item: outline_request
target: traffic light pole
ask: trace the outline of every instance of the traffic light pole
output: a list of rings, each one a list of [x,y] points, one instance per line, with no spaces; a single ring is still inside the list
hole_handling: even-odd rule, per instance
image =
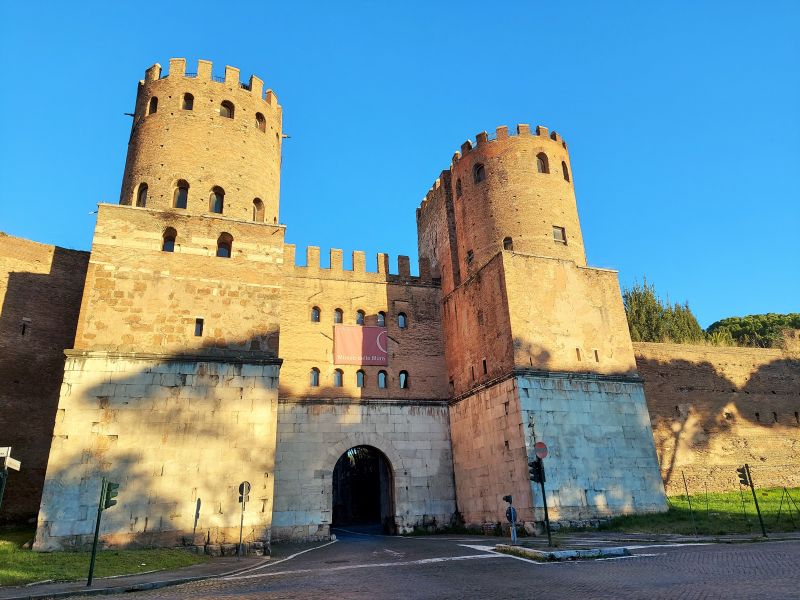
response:
[[[6,481],[8,477],[8,471],[4,464],[0,471],[0,507],[2,507],[2,503],[5,489],[6,485]]]
[[[547,503],[546,498],[544,476],[540,480],[541,490],[544,510],[545,518],[546,529],[548,538],[548,546],[552,546],[551,530],[550,525]],[[542,475],[544,472],[543,462],[541,458],[537,458],[541,465],[541,469]]]
[[[90,563],[87,585],[88,588],[92,585],[93,575],[95,564],[101,518],[102,513],[104,506],[106,491],[106,478],[104,477],[102,481],[100,500],[98,506],[97,517]]]
[[[755,505],[760,524],[762,531],[763,537],[768,538],[765,528],[763,520],[758,503],[757,496],[755,491],[751,474],[749,470],[749,464],[744,465],[748,480],[754,500]]]

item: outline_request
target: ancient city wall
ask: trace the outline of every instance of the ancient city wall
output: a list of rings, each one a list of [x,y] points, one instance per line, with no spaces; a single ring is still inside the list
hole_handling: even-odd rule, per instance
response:
[[[279,409],[277,466],[273,523],[273,539],[327,539],[332,518],[332,477],[337,460],[350,448],[360,445],[375,447],[383,453],[391,466],[393,483],[394,525],[399,533],[411,532],[415,526],[443,526],[449,524],[455,509],[455,494],[447,408],[444,402],[347,401],[311,400],[300,402],[282,400]]]
[[[12,446],[14,457],[22,461],[23,470],[19,473],[11,472],[4,498],[0,520],[20,521],[35,518],[44,479],[64,363],[63,350],[73,346],[89,253],[42,244],[0,233],[0,382],[0,446]]]
[[[761,486],[800,486],[800,354],[775,349],[735,348],[670,344],[634,343],[637,367],[644,380],[646,398],[652,422],[662,475],[668,493],[683,493],[682,473],[686,476],[691,492],[737,489],[738,485],[735,469],[745,463],[750,464],[755,482]]]
[[[244,530],[246,541],[268,541],[272,517],[279,366],[276,361],[239,360],[187,355],[174,357],[82,352],[71,352],[67,359],[39,517],[35,547],[40,550],[86,547],[91,544],[102,477],[120,483],[118,505],[104,512],[101,538],[104,545],[201,545],[238,542],[240,511],[237,486],[246,479],[253,485]]]

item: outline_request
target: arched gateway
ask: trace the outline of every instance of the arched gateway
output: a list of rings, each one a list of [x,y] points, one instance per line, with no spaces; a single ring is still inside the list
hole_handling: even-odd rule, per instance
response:
[[[362,445],[349,448],[338,460],[333,471],[332,514],[332,527],[349,527],[356,526],[390,534],[395,534],[393,473],[390,462],[381,451],[371,446]]]

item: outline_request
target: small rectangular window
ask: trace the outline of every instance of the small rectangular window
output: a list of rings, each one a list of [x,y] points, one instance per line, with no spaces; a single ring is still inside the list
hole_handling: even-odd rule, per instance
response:
[[[553,232],[554,242],[566,245],[567,243],[565,231],[565,227],[553,226]]]
[[[31,322],[31,318],[24,317],[22,320],[20,330],[21,335],[24,336],[28,334],[30,329]]]
[[[482,364],[484,376],[488,374],[487,366],[487,362],[485,358],[483,359],[482,360]]]
[[[599,362],[599,351],[596,349],[593,350],[595,361],[598,362]]]
[[[198,337],[203,336],[204,320],[203,318],[196,318],[195,323],[195,330],[194,335]]]
[[[582,357],[580,348],[576,348],[576,356],[578,361],[582,361]]]
[[[474,366],[471,366],[471,377],[472,381],[475,381],[475,373]]]

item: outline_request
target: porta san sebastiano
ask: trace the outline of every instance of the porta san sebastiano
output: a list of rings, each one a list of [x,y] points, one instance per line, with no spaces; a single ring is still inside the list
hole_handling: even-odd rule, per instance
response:
[[[702,482],[712,490],[737,487],[735,467],[748,461],[762,485],[798,485],[800,449],[800,361],[798,351],[631,342],[616,271],[587,265],[574,187],[581,165],[573,171],[566,140],[542,126],[502,126],[463,143],[434,181],[416,210],[419,272],[412,275],[409,257],[378,254],[374,272],[363,252],[353,252],[350,270],[340,249],[298,248],[286,241],[295,225],[279,219],[283,111],[276,94],[254,75],[243,83],[236,67],[214,77],[211,62],[171,59],[167,70],[154,64],[139,83],[119,203],[99,205],[91,251],[72,250],[0,234],[0,446],[11,446],[23,469],[10,473],[1,520],[37,522],[35,549],[82,548],[91,543],[102,477],[120,483],[118,506],[103,513],[103,544],[191,545],[201,548],[239,541],[239,483],[252,484],[243,520],[245,541],[328,539],[333,527],[373,524],[392,534],[460,525],[489,528],[505,522],[503,495],[512,494],[523,526],[534,534],[544,517],[540,487],[528,478],[536,441],[546,442],[547,505],[553,521],[589,524],[608,516],[667,510],[666,494]]]

